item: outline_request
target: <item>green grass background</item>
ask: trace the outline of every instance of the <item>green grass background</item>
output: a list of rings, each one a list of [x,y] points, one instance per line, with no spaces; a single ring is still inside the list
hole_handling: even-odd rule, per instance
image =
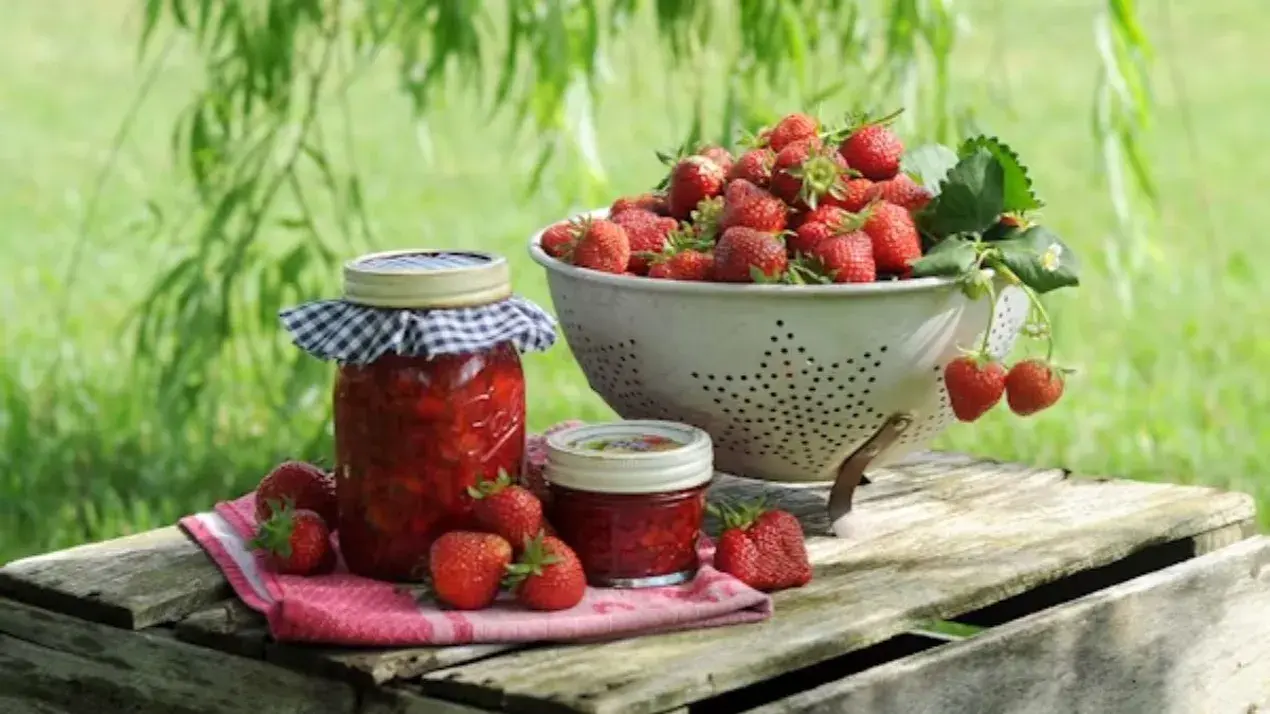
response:
[[[972,25],[955,58],[957,96],[981,103],[980,121],[1021,150],[1048,205],[1044,217],[1083,254],[1086,285],[1053,301],[1063,361],[1081,369],[1060,407],[1025,421],[1000,410],[979,423],[951,428],[937,446],[1103,474],[1242,489],[1270,504],[1263,445],[1270,434],[1270,342],[1261,335],[1270,312],[1263,233],[1270,206],[1259,195],[1270,179],[1262,148],[1270,75],[1257,69],[1270,60],[1270,11],[1258,0],[1144,3],[1145,23],[1157,43],[1157,122],[1148,142],[1159,182],[1162,212],[1140,243],[1118,238],[1089,124],[1097,66],[1091,29],[1098,0],[970,2]],[[182,179],[169,154],[168,131],[198,78],[192,54],[176,52],[137,118],[89,231],[82,265],[69,283],[65,276],[98,170],[106,161],[110,140],[138,87],[133,4],[122,1],[30,0],[8,3],[0,30],[0,358],[0,560],[170,523],[181,514],[248,489],[271,464],[297,448],[296,425],[318,423],[328,406],[325,394],[274,410],[251,384],[225,387],[208,422],[173,431],[154,410],[154,395],[131,381],[123,321],[175,248],[136,229],[147,197],[173,197]],[[549,305],[543,274],[523,254],[529,232],[573,209],[551,181],[531,200],[520,191],[533,160],[532,141],[508,149],[506,120],[487,125],[473,118],[472,103],[458,96],[429,116],[436,154],[426,165],[417,148],[407,106],[384,75],[357,90],[358,154],[382,248],[423,245],[481,247],[511,255],[518,290]],[[689,106],[654,63],[633,54],[614,57],[615,73],[599,108],[598,140],[614,193],[638,191],[660,175],[650,149],[673,145],[687,128]],[[600,418],[608,414],[561,343],[553,352],[527,357],[533,428],[567,417]]]

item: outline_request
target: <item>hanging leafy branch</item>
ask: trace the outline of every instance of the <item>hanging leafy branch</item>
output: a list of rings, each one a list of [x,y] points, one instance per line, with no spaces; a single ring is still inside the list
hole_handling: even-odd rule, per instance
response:
[[[153,370],[164,412],[180,420],[197,408],[225,361],[245,364],[273,386],[262,391],[280,412],[324,377],[278,341],[273,317],[280,305],[312,294],[336,268],[340,256],[372,243],[374,222],[365,209],[346,92],[382,61],[394,61],[399,86],[425,136],[428,117],[442,97],[462,92],[478,96],[490,120],[505,115],[541,144],[525,188],[535,190],[550,169],[584,175],[585,183],[602,184],[605,175],[590,120],[595,98],[601,94],[605,67],[621,47],[656,36],[658,45],[636,49],[668,60],[670,68],[697,80],[689,142],[709,138],[728,145],[740,130],[772,121],[774,87],[793,90],[808,107],[840,96],[875,97],[898,91],[926,139],[955,142],[957,109],[950,94],[950,65],[960,22],[947,0],[704,0],[697,2],[622,0],[195,0],[144,0],[145,20],[140,43],[143,55],[155,36],[166,31],[191,40],[203,59],[203,83],[176,122],[171,144],[194,194],[192,217],[168,225],[184,254],[158,277],[134,316],[139,366]],[[1148,111],[1142,48],[1146,47],[1131,0],[1108,0],[1104,62],[1109,89],[1100,94],[1099,135],[1113,137],[1141,186],[1150,188],[1149,175],[1137,138]],[[707,80],[724,88],[721,111],[706,111],[702,88]],[[705,60],[723,54],[717,76],[703,77]],[[833,81],[819,82],[821,66],[837,67]],[[284,390],[276,387],[279,366],[291,376]],[[1127,196],[1128,187],[1113,180],[1113,190]],[[842,77],[863,78],[851,86]]]

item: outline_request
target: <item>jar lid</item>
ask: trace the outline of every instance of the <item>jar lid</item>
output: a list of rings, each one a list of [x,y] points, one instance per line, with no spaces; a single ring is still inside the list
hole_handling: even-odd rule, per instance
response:
[[[354,259],[344,266],[344,298],[347,302],[374,307],[395,308],[448,308],[484,305],[500,301],[511,296],[510,270],[507,260],[500,256],[483,252],[416,249],[374,253]]]
[[[544,476],[549,483],[582,491],[622,494],[669,492],[697,487],[709,482],[713,475],[713,445],[708,433],[691,426],[667,421],[632,420],[607,424],[576,426],[549,435],[546,440],[547,454]]]

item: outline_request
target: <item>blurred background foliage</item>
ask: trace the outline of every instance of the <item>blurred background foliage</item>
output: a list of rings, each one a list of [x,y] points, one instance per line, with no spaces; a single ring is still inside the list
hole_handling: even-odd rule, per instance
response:
[[[3,247],[5,321],[0,366],[0,559],[159,525],[249,488],[276,459],[329,457],[328,367],[298,354],[276,327],[277,308],[337,291],[341,261],[361,251],[423,245],[493,249],[512,258],[518,291],[549,305],[544,279],[523,253],[528,234],[554,219],[651,186],[663,170],[652,153],[694,138],[731,144],[738,133],[800,108],[833,118],[853,109],[906,107],[899,128],[910,143],[995,132],[1020,149],[1049,205],[1044,216],[1088,258],[1086,287],[1054,301],[1063,358],[1083,369],[1064,408],[1025,422],[1003,416],[951,431],[939,445],[1131,476],[1263,488],[1245,481],[1263,462],[1253,438],[1270,401],[1264,387],[1246,387],[1251,361],[1270,349],[1232,326],[1262,310],[1258,264],[1243,256],[1242,242],[1213,243],[1223,227],[1250,234],[1255,215],[1211,199],[1235,181],[1239,139],[1252,129],[1230,102],[1255,108],[1243,67],[1265,53],[1254,40],[1268,13],[1252,0],[1214,0],[1201,8],[1113,0],[749,0],[731,1],[444,0],[53,0],[15,5],[0,32],[0,58],[23,70],[0,79],[8,126],[0,137],[0,208],[10,225]],[[588,390],[563,341],[552,352],[527,359],[533,427],[570,417],[604,418],[608,409]],[[1214,172],[1227,184],[1192,180]]]

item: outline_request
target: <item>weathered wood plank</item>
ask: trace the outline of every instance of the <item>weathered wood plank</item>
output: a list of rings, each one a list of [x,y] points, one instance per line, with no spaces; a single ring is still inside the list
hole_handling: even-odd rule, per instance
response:
[[[812,714],[862,710],[876,714],[933,714],[952,711],[1023,714],[1077,714],[1109,712],[1164,714],[1240,714],[1270,710],[1270,538],[1255,538],[1003,626],[969,640],[939,648],[831,683],[759,708],[752,714]]]
[[[423,696],[400,689],[371,689],[365,693],[358,714],[483,714],[489,711],[461,704]]]
[[[189,616],[175,626],[175,635],[180,640],[236,654],[263,659],[292,669],[322,677],[342,679],[360,686],[371,686],[397,679],[410,679],[430,671],[491,656],[519,646],[508,644],[480,644],[445,647],[385,648],[339,648],[277,643],[270,640],[264,617],[236,599],[230,599]]]
[[[133,714],[257,714],[262,711],[280,714],[353,714],[358,703],[351,685],[306,677],[275,665],[204,649],[145,632],[131,632],[81,620],[12,601],[0,600],[0,693],[23,704],[29,711],[108,712],[129,712]]]
[[[817,576],[809,586],[776,595],[776,617],[761,624],[632,639],[603,645],[563,646],[520,652],[429,673],[422,680],[425,690],[447,698],[496,703],[510,710],[531,711],[543,706],[598,714],[658,712],[735,689],[879,642],[931,618],[950,618],[1080,571],[1112,563],[1145,546],[1197,536],[1253,519],[1254,509],[1251,497],[1206,489],[1119,481],[1078,479],[1048,470],[1031,471],[980,461],[949,470],[918,465],[909,477],[906,465],[880,475],[859,502],[863,537],[847,541],[813,536],[808,541]],[[811,528],[820,515],[808,498],[824,498],[815,491],[733,480],[723,489],[768,492],[773,500],[793,506]]]
[[[173,621],[231,594],[228,584],[213,563],[198,546],[175,526],[15,561],[0,568],[0,594],[81,618],[132,629]]]

